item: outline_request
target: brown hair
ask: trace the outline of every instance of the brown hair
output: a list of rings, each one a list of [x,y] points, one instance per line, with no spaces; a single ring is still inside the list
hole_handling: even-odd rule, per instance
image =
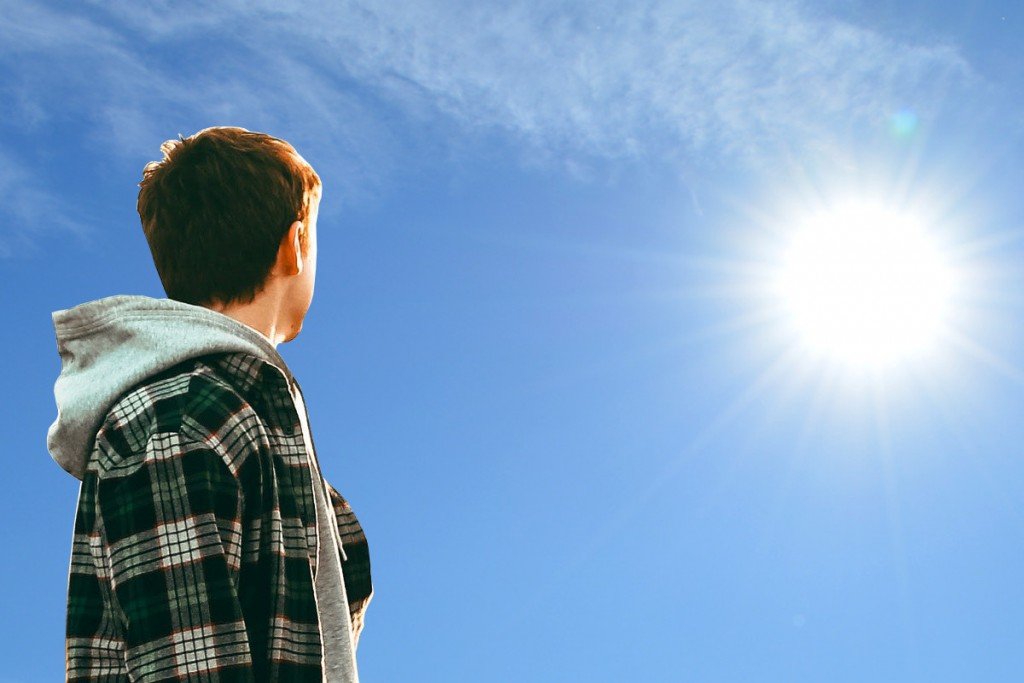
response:
[[[307,221],[313,194],[321,192],[321,178],[290,144],[273,136],[236,127],[210,127],[189,136],[165,141],[160,147],[164,158],[144,166],[137,207],[160,280],[168,298],[196,305],[237,302],[250,303],[262,289],[276,258],[280,244],[294,220]],[[303,256],[308,252],[308,228],[299,239]]]

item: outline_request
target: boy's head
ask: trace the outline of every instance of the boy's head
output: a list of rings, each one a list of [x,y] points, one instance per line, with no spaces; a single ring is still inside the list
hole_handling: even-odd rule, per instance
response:
[[[250,303],[262,289],[276,260],[283,239],[296,220],[309,226],[311,212],[315,215],[322,189],[320,177],[289,143],[269,135],[235,127],[213,127],[161,144],[164,159],[146,164],[138,198],[138,212],[160,278],[168,298],[195,305]],[[299,236],[303,259],[309,250],[310,229]]]

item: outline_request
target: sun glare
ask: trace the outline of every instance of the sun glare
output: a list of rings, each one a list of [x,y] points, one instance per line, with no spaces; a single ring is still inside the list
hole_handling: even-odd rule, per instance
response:
[[[850,204],[831,209],[811,218],[797,229],[785,250],[775,287],[804,345],[815,352],[851,364],[876,366],[921,355],[933,347],[941,335],[947,316],[953,284],[952,271],[933,237],[913,216],[866,204]]]

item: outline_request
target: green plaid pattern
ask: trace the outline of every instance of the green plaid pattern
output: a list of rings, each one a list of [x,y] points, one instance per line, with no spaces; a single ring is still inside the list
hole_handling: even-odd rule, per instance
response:
[[[206,681],[212,683],[243,681],[321,681],[321,645],[313,586],[316,545],[315,500],[299,420],[283,371],[253,355],[239,352],[200,356],[153,376],[126,393],[108,413],[97,434],[95,445],[80,491],[72,545],[66,637],[67,681]],[[344,549],[342,566],[354,635],[358,638],[372,593],[368,547],[364,533],[346,499],[328,485]]]

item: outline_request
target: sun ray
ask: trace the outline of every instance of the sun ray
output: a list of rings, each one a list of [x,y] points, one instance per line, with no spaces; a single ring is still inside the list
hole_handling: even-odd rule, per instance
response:
[[[901,508],[902,503],[899,491],[899,483],[894,467],[891,430],[889,424],[890,415],[887,400],[888,395],[883,381],[875,385],[872,395],[873,416],[878,447],[877,455],[882,472],[882,482],[885,494],[885,508],[891,554],[899,584],[899,608],[903,635],[906,641],[904,645],[909,650],[914,649],[916,638],[914,621],[910,612],[910,579]]]
[[[814,426],[818,424],[828,409],[827,400],[834,389],[836,380],[835,375],[827,370],[817,375],[810,395],[809,406],[785,463],[784,475],[771,500],[769,508],[776,515],[785,502],[792,488],[794,473],[798,464],[804,462],[809,455],[807,445],[812,435]],[[771,546],[775,539],[776,529],[768,528],[759,540],[759,548],[763,549]]]
[[[618,508],[607,523],[602,525],[586,538],[576,545],[575,551],[549,573],[548,581],[534,592],[530,599],[539,606],[588,559],[596,554],[627,527],[628,523],[645,509],[646,505],[656,493],[673,480],[690,458],[700,454],[712,439],[723,431],[737,416],[740,412],[768,390],[778,386],[780,379],[789,375],[799,364],[800,358],[797,352],[792,350],[780,355],[757,375],[747,388],[726,405],[723,409],[674,456],[669,458],[661,470],[649,478],[648,485],[628,499],[620,499]]]
[[[946,336],[948,340],[955,344],[959,349],[970,357],[981,362],[997,372],[1003,377],[1024,386],[1024,369],[1020,368],[961,332],[950,330]]]

